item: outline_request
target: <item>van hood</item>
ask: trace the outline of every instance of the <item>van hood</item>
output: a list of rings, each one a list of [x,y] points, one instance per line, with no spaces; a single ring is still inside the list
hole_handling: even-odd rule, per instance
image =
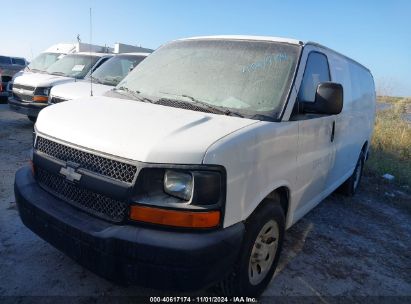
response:
[[[89,81],[79,81],[75,82],[71,82],[56,86],[51,89],[50,95],[68,100],[91,96],[90,95],[91,86]],[[101,96],[113,88],[113,86],[110,86],[99,84],[92,83],[92,88],[93,96]]]
[[[76,80],[73,78],[53,75],[47,74],[26,72],[21,75],[17,76],[14,80],[14,84],[18,84],[23,85],[35,87],[50,87],[59,84],[67,82],[73,82]]]
[[[157,163],[192,164],[201,164],[208,147],[221,138],[239,129],[258,122],[254,120],[229,116],[197,112],[136,101],[106,97],[90,97],[60,103],[43,109],[39,114],[36,125],[36,130],[41,134],[83,147],[123,158],[144,162]]]

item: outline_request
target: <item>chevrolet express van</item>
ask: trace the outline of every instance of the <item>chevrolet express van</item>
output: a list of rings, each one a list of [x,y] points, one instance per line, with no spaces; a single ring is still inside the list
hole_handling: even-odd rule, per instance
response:
[[[214,36],[177,40],[164,45],[149,56],[107,96],[74,100],[57,104],[41,112],[35,127],[32,165],[18,170],[15,179],[15,193],[21,219],[28,228],[81,264],[104,277],[116,281],[164,289],[195,290],[217,285],[221,294],[258,296],[262,293],[274,274],[282,247],[285,231],[328,195],[338,188],[348,195],[353,195],[359,186],[373,128],[375,113],[375,93],[373,79],[368,69],[347,57],[316,43],[273,37],[235,36]]]
[[[8,99],[9,106],[12,111],[26,115],[31,121],[35,122],[40,111],[48,105],[50,91],[53,86],[64,83],[73,82],[83,79],[107,60],[113,56],[112,54],[104,53],[79,52],[66,55],[48,67],[44,73],[25,73],[13,81],[13,96]]]
[[[33,59],[31,61],[28,65],[25,65],[25,69],[17,73],[9,83],[7,90],[11,96],[12,94],[12,86],[15,81],[19,85],[22,76],[27,77],[27,74],[36,73],[46,73],[47,68],[63,57],[68,54],[75,53],[83,51],[98,50],[102,50],[104,47],[83,43],[60,43],[53,45],[48,48]]]
[[[73,99],[91,96],[100,96],[112,89],[133,69],[150,54],[148,53],[125,53],[116,55],[105,62],[91,74],[81,81],[66,83],[55,86],[50,90],[49,104],[53,104]]]

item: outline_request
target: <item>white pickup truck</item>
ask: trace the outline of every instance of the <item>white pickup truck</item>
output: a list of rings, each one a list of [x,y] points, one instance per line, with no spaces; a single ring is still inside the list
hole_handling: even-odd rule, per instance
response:
[[[119,84],[109,96],[68,101],[45,109],[40,114],[35,127],[32,165],[18,170],[15,179],[15,195],[21,219],[26,226],[81,264],[102,276],[115,281],[166,289],[193,290],[218,285],[222,295],[260,295],[272,278],[281,252],[285,231],[338,187],[347,195],[353,195],[359,186],[363,165],[366,160],[375,117],[375,93],[373,79],[368,69],[351,59],[316,43],[273,37],[237,36],[213,36],[178,40],[165,44],[148,57]]]

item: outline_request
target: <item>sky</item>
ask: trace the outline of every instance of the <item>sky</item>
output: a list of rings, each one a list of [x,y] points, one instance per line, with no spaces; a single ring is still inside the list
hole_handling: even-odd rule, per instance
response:
[[[21,0],[0,0],[2,27],[0,55],[23,56],[30,60],[51,45],[61,42],[76,42],[77,33],[83,42],[90,42],[90,8],[92,8],[92,44],[111,45],[117,42],[142,46],[154,49],[171,40],[193,36],[227,34],[278,36],[320,43],[356,60],[369,68],[373,74],[379,93],[398,96],[411,96],[411,0],[357,0],[331,1],[309,0],[305,1],[279,0],[159,0],[110,0],[39,0],[35,1]],[[4,12],[3,7],[13,7],[12,11]]]

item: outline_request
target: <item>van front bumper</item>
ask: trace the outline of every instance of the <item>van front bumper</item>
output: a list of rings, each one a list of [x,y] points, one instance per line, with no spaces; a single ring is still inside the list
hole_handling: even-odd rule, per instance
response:
[[[27,102],[17,100],[12,97],[9,97],[8,102],[10,109],[15,112],[29,116],[37,117],[39,112],[44,108],[48,106],[48,104],[47,103],[43,103]]]
[[[219,281],[231,271],[237,259],[242,243],[244,232],[244,224],[240,223],[221,230],[199,232],[195,231],[177,231],[169,229],[150,228],[131,225],[115,225],[91,216],[75,208],[40,188],[33,177],[29,167],[24,167],[16,173],[14,189],[17,204],[20,216],[24,224],[35,233],[85,267],[103,277],[121,284],[136,284],[147,287],[161,289],[186,291],[203,289],[212,285]]]

